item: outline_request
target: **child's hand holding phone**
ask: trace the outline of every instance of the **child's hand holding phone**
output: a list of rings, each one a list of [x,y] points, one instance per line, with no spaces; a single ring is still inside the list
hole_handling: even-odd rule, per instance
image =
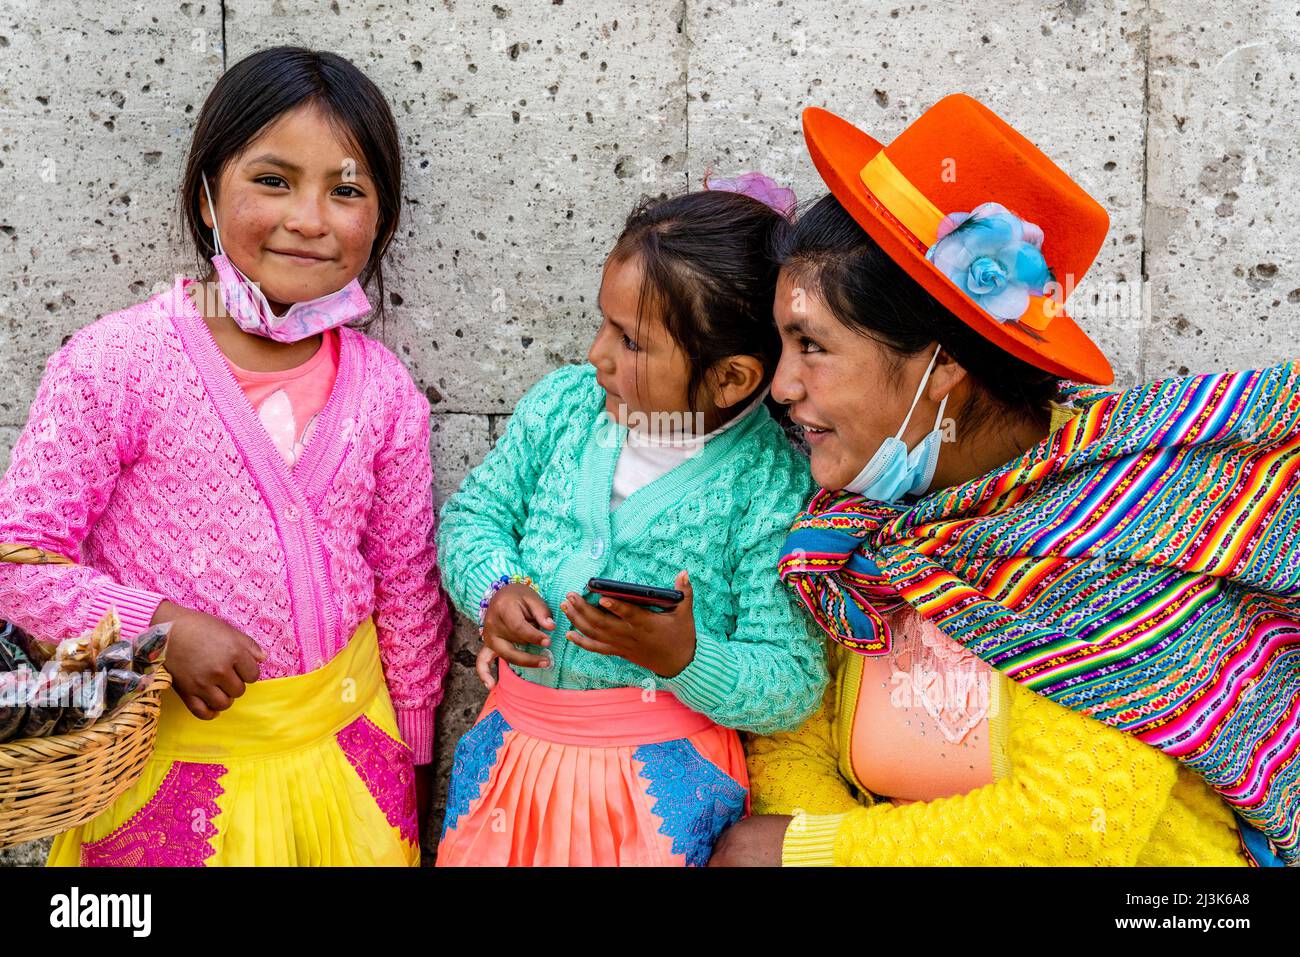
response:
[[[551,640],[543,629],[555,629],[555,623],[545,602],[535,590],[526,584],[511,583],[497,590],[490,602],[485,614],[483,632],[483,646],[476,660],[476,669],[485,686],[490,689],[496,683],[490,672],[490,662],[498,656],[522,667],[549,667],[549,658],[528,653],[517,646],[525,644],[548,647]]]
[[[659,611],[603,595],[597,607],[587,603],[580,595],[570,592],[560,607],[578,630],[568,632],[566,637],[576,645],[597,653],[618,656],[648,669],[662,677],[674,677],[691,663],[695,654],[696,636],[693,612],[693,590],[686,569],[678,572],[673,586],[684,594],[682,600],[670,609]]]

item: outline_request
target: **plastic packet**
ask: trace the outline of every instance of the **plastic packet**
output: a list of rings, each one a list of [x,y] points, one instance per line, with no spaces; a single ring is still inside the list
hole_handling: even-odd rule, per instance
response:
[[[172,622],[164,622],[153,626],[141,633],[132,641],[135,670],[141,674],[146,673],[152,665],[164,659],[167,639],[171,628]]]
[[[59,734],[81,730],[96,722],[105,712],[107,705],[107,672],[100,671],[92,674],[83,673],[76,675],[77,685],[68,704],[65,706],[57,728]]]
[[[133,669],[134,649],[132,642],[125,640],[119,640],[106,647],[95,660],[94,666],[97,671],[105,671],[117,669]]]
[[[0,633],[0,673],[24,669],[33,670],[35,669],[20,643],[7,636],[12,633],[12,626],[6,626]]]
[[[18,671],[0,672],[0,744],[17,736],[25,723],[27,712],[26,700],[29,692],[29,684],[36,673],[28,669],[23,669]]]
[[[114,669],[101,673],[106,676],[106,689],[107,707],[110,711],[114,711],[123,703],[138,693],[145,686],[145,678],[136,672],[124,669]]]
[[[115,608],[110,607],[108,611],[96,625],[88,637],[90,642],[92,657],[97,657],[105,648],[121,639],[121,631],[120,620]]]
[[[86,672],[93,669],[95,658],[94,646],[90,634],[79,637],[71,637],[59,642],[52,660],[60,672]]]
[[[54,643],[43,641],[36,639],[25,631],[12,623],[6,622],[4,626],[0,631],[0,637],[17,646],[23,653],[34,668],[41,668],[53,655],[56,647]]]
[[[82,679],[76,674],[69,674],[46,667],[33,681],[27,700],[27,716],[20,737],[36,737],[45,736],[53,732],[62,716],[65,705],[73,699],[77,685]]]

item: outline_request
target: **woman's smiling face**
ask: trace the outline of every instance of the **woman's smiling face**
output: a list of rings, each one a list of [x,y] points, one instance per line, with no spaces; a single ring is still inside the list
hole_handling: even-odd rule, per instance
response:
[[[782,339],[782,352],[772,385],[772,397],[789,407],[790,418],[801,427],[809,445],[811,470],[815,481],[825,489],[841,489],[854,479],[887,436],[895,435],[907,414],[912,397],[928,363],[928,355],[906,359],[900,372],[892,364],[885,346],[846,327],[811,289],[802,287],[788,269],[782,269],[777,286],[774,313]],[[923,396],[902,439],[910,449],[933,425],[935,407]]]
[[[222,245],[230,261],[252,281],[260,284],[261,291],[278,314],[291,303],[310,300],[340,290],[361,273],[370,256],[379,223],[379,208],[375,186],[362,157],[319,108],[308,103],[281,116],[224,165],[218,183],[211,183]],[[212,217],[205,200],[201,205],[204,222],[211,228]]]

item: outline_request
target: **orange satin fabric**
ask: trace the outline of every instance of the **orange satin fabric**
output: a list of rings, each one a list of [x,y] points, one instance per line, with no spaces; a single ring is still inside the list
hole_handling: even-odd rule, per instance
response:
[[[850,753],[854,775],[869,791],[897,802],[928,801],[966,793],[993,781],[988,710],[991,686],[997,675],[990,666],[945,637],[937,627],[921,618],[909,605],[887,616],[895,640],[890,654],[865,658],[850,738]]]

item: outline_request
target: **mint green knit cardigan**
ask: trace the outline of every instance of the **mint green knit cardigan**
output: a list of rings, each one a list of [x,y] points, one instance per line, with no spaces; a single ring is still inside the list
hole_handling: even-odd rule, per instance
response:
[[[777,561],[789,526],[814,491],[808,465],[763,405],[706,443],[699,453],[629,496],[613,513],[609,508],[614,470],[627,430],[604,412],[605,395],[590,364],[564,366],[545,376],[520,400],[503,436],[442,508],[437,540],[439,563],[446,586],[459,610],[476,622],[480,601],[496,578],[515,573],[532,577],[557,622],[549,649],[554,665],[544,669],[516,668],[524,678],[547,686],[575,689],[636,687],[664,689],[723,726],[762,733],[798,728],[819,701],[827,679],[823,645],[815,628],[777,578]],[[597,601],[585,586],[591,577],[605,577],[670,588],[679,569],[688,569],[693,587],[697,642],[694,659],[680,674],[667,679],[623,659],[587,651],[563,638],[572,625],[558,606],[569,591]]]

